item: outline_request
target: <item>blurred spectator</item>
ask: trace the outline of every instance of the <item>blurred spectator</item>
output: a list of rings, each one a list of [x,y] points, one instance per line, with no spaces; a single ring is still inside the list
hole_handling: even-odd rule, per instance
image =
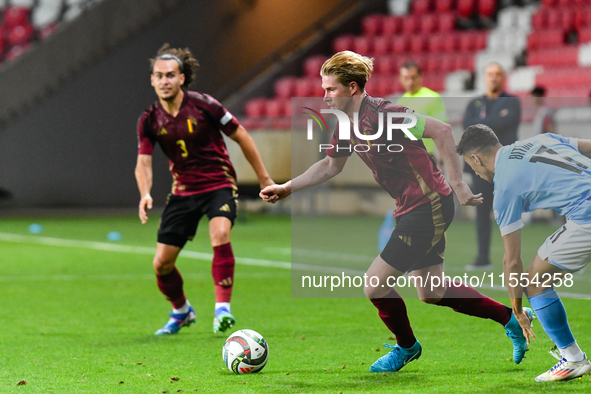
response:
[[[415,62],[411,61],[403,64],[400,69],[399,74],[399,80],[405,91],[404,95],[395,103],[414,110],[417,113],[433,117],[447,123],[447,118],[446,109],[443,101],[438,93],[426,87],[422,86],[422,74],[420,66]],[[422,140],[427,150],[436,160],[441,167],[441,164],[437,157],[435,145],[432,139],[426,138]]]
[[[521,113],[521,105],[519,99],[503,91],[503,87],[506,75],[504,69],[500,64],[493,62],[487,66],[484,75],[487,92],[484,96],[473,99],[468,105],[463,122],[463,129],[476,124],[484,124],[492,128],[502,145],[509,145],[517,141],[517,131],[520,123]],[[482,179],[466,164],[463,171],[472,174],[473,181],[472,188],[474,194],[482,193],[484,199],[483,204],[476,207],[477,214],[476,221],[476,226],[478,242],[478,255],[475,261],[465,267],[466,270],[491,269],[490,252],[491,214],[493,202],[493,184]]]
[[[544,98],[546,94],[545,88],[537,86],[531,91],[535,112],[532,121],[532,128],[533,134],[550,133],[556,133],[556,126],[554,116],[554,110],[544,104]]]

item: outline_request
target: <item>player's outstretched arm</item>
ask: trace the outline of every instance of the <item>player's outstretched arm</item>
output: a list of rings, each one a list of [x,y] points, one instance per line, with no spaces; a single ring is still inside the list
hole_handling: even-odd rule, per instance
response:
[[[482,204],[482,194],[474,195],[468,185],[462,179],[462,171],[460,157],[455,151],[455,142],[452,130],[450,125],[431,117],[425,117],[427,118],[423,135],[426,138],[432,138],[442,159],[446,166],[451,185],[459,200],[462,205],[472,205],[474,206]]]
[[[135,175],[141,198],[139,205],[139,217],[143,225],[148,221],[147,210],[152,208],[153,200],[150,194],[152,186],[153,173],[152,168],[152,156],[150,155],[139,154],[138,157],[135,171]]]
[[[513,312],[521,327],[528,344],[530,343],[530,338],[536,338],[531,326],[531,321],[528,314],[522,309],[522,301],[523,289],[522,285],[523,265],[521,258],[521,229],[503,236],[504,253],[503,262],[503,267],[506,285],[511,301]]]
[[[256,174],[261,188],[262,190],[267,186],[274,184],[267,171],[263,163],[255,143],[243,126],[239,125],[236,131],[229,137],[238,143],[245,157],[252,167]]]
[[[587,157],[591,158],[591,140],[585,140],[582,139],[578,140],[578,149],[580,153]]]
[[[319,184],[327,181],[341,172],[346,162],[348,157],[334,158],[327,156],[313,165],[301,175],[282,185],[272,185],[265,188],[259,194],[264,201],[273,203],[287,197],[293,192],[299,191]]]

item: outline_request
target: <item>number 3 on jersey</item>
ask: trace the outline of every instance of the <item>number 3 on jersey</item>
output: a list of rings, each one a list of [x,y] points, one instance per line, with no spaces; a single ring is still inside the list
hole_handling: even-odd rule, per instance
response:
[[[184,158],[188,157],[188,152],[186,146],[186,144],[184,140],[177,140],[176,143],[180,146],[181,152],[181,156]]]

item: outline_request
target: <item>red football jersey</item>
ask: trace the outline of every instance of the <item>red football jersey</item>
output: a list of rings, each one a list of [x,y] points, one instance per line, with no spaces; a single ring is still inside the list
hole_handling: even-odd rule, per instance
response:
[[[373,141],[360,140],[353,132],[353,124],[351,124],[351,140],[340,140],[338,128],[333,134],[330,143],[334,146],[326,151],[329,157],[339,157],[350,156],[354,150],[371,170],[376,181],[384,189],[396,200],[397,207],[394,216],[398,216],[408,213],[418,206],[429,202],[433,192],[448,196],[452,190],[421,140],[414,141],[407,138],[403,131],[398,129],[393,131],[391,140],[387,140],[387,134],[384,130],[381,137]],[[379,124],[379,112],[383,113],[385,125],[386,112],[413,112],[407,108],[380,98],[367,96],[363,99],[359,112],[358,122],[360,132],[364,134],[375,134]],[[403,148],[395,146],[391,147],[392,152],[387,149],[391,145],[399,145]]]
[[[209,95],[185,90],[182,104],[176,118],[165,111],[157,100],[139,118],[137,129],[139,143],[138,154],[152,155],[155,142],[159,144],[169,160],[169,166],[173,179],[172,194],[184,196],[207,192],[227,187],[237,190],[236,174],[229,157],[221,132],[229,136],[234,133],[239,125],[239,121],[217,101]]]

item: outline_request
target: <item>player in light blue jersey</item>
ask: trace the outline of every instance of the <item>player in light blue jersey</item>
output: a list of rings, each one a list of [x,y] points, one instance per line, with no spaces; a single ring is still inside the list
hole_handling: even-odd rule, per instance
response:
[[[525,292],[545,331],[558,347],[555,357],[560,361],[548,371],[536,377],[536,381],[569,380],[591,372],[591,364],[576,342],[568,324],[565,309],[552,284],[572,277],[572,273],[586,266],[591,260],[591,140],[581,140],[553,134],[543,134],[503,147],[490,127],[481,124],[467,127],[456,150],[480,177],[494,184],[494,214],[503,238],[504,249],[503,268],[514,313],[520,324],[529,343],[530,337],[535,338],[529,317],[523,310],[521,296]],[[551,209],[566,217],[567,222],[544,242],[524,274],[521,256],[521,213],[541,209]]]

